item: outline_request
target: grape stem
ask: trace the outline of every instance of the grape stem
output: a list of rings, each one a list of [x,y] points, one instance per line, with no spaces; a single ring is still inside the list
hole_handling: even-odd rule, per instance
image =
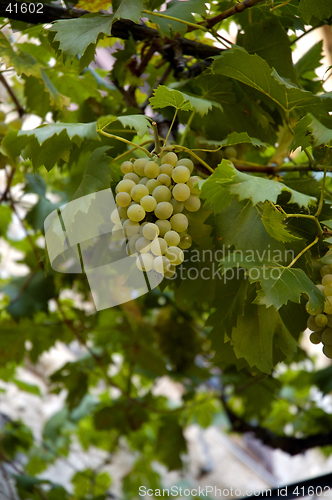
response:
[[[317,219],[322,210],[324,201],[324,194],[326,178],[327,170],[327,166],[329,153],[327,149],[326,157],[325,158],[324,173],[321,190],[319,202],[317,210],[315,214],[315,216]]]
[[[115,162],[119,160],[138,149],[138,147],[136,146],[132,148],[131,149],[126,151],[112,160],[111,163]],[[143,145],[149,144],[155,142],[152,140],[148,140],[140,144],[140,146],[145,146]]]
[[[161,151],[160,143],[159,139],[158,128],[157,124],[154,120],[152,123],[152,124],[154,135],[155,149],[155,153],[158,155]]]
[[[291,268],[294,264],[307,250],[313,246],[318,242],[321,235],[317,235],[313,242],[312,242],[303,249],[292,261],[287,267],[287,268]]]
[[[176,145],[171,147],[171,150],[177,149],[178,150],[185,151],[196,159],[206,168],[213,174],[214,173],[214,169],[212,168],[204,161],[197,155],[190,150],[190,149],[180,145]]]
[[[154,156],[145,148],[139,145],[137,145],[130,141],[119,136],[107,133],[100,129],[96,131],[109,138],[115,139],[125,143],[129,145],[133,146],[134,149],[139,149],[143,151],[144,151],[145,154],[151,158]]]
[[[161,151],[159,155],[161,157],[163,153],[166,146],[167,142],[168,139],[173,126],[176,118],[177,117],[178,109],[176,109],[170,126],[166,137],[164,143],[164,144]]]

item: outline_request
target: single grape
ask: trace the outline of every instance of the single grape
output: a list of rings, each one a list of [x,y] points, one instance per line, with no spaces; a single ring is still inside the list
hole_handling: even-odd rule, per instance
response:
[[[332,314],[332,296],[328,296],[330,297],[326,297],[326,299],[324,303],[324,313],[328,314]]]
[[[22,127],[22,120],[21,118],[17,118],[8,123],[9,128],[16,130],[20,130]]]
[[[198,176],[191,176],[187,182],[187,186],[189,187],[191,194],[198,195],[199,193],[199,189],[197,185],[197,184],[202,178]]]
[[[137,267],[142,271],[148,272],[153,269],[154,259],[152,255],[147,253],[143,253],[137,257],[136,262]]]
[[[158,226],[156,224],[152,223],[147,223],[143,228],[142,233],[145,238],[149,240],[153,240],[158,237],[160,231]]]
[[[178,183],[173,187],[172,194],[175,199],[180,202],[182,202],[188,199],[190,195],[190,189],[186,184],[182,183]]]
[[[128,173],[123,176],[123,178],[124,180],[129,179],[127,180],[131,180],[137,184],[139,183],[140,178],[137,174],[133,173]]]
[[[311,306],[309,301],[308,301],[305,306],[307,312],[311,315],[316,315],[322,313],[323,309],[319,306]]]
[[[184,208],[189,211],[192,212],[198,211],[201,205],[201,202],[197,195],[190,195],[188,199],[185,201],[184,202]]]
[[[170,201],[173,207],[173,214],[181,213],[183,211],[184,207],[184,206],[183,202],[180,202],[178,201],[174,198],[173,197]]]
[[[127,211],[127,207],[119,207],[121,206],[117,207],[118,213],[121,219],[127,220],[128,218]]]
[[[172,229],[170,221],[160,219],[155,222],[156,224],[159,228],[160,232],[160,236],[163,237],[166,233]]]
[[[171,179],[170,176],[164,173],[160,173],[157,178],[158,182],[162,185],[164,185],[168,187],[171,183]]]
[[[146,187],[148,188],[149,192],[149,194],[152,194],[155,188],[160,185],[159,181],[156,179],[151,179],[147,182]]]
[[[128,238],[132,237],[134,235],[138,234],[140,229],[140,224],[129,219],[127,219],[127,220],[123,222],[123,229],[126,236]]]
[[[170,190],[168,187],[159,185],[155,188],[152,193],[152,196],[156,199],[157,203],[170,201],[172,195]]]
[[[322,343],[325,345],[332,345],[332,328],[325,328],[322,334],[321,339]]]
[[[121,218],[119,214],[118,209],[114,209],[111,214],[111,218],[110,216],[112,222],[117,225],[120,225],[121,222],[120,221]]]
[[[316,323],[318,327],[322,328],[327,325],[328,319],[326,315],[322,314],[318,314],[315,318],[315,323]]]
[[[146,186],[146,185],[149,180],[149,178],[147,177],[143,177],[139,180],[139,184],[142,184]]]
[[[145,196],[149,195],[149,193],[148,189],[145,185],[141,184],[138,184],[133,187],[130,193],[130,194],[132,198],[135,202],[139,203],[141,199]]]
[[[130,194],[133,187],[136,186],[135,182],[131,180],[127,179],[126,180],[122,180],[118,183],[116,187],[116,191],[117,193],[121,192],[125,192],[129,194]]]
[[[173,206],[168,202],[162,202],[158,203],[154,211],[155,214],[158,219],[167,219],[172,216],[173,210]]]
[[[315,316],[310,315],[307,321],[307,327],[311,330],[317,332],[323,328],[321,327],[320,327],[316,324],[315,320]]]
[[[325,265],[320,269],[320,273],[323,278],[326,274],[330,274],[332,273],[332,269],[330,265]]]
[[[175,183],[185,183],[189,180],[190,176],[190,172],[188,168],[184,166],[176,166],[172,172],[172,179],[173,179]]]
[[[117,194],[115,199],[117,204],[121,207],[128,207],[132,200],[130,195],[126,192],[120,192]]]
[[[236,160],[237,154],[238,154],[236,149],[235,148],[230,146],[231,147],[226,147],[223,152],[224,152],[225,158],[229,159],[233,159],[234,157]]]
[[[174,169],[173,165],[166,163],[167,164],[162,164],[160,167],[160,174],[165,174],[171,177],[173,169]]]
[[[176,246],[178,245],[180,241],[180,237],[178,233],[176,231],[172,230],[165,233],[164,238],[168,246]]]
[[[150,249],[153,254],[157,256],[159,255],[163,255],[166,251],[167,249],[167,245],[166,241],[162,238],[158,237],[151,242],[151,246]]]
[[[136,241],[135,246],[136,250],[141,253],[145,253],[149,251],[150,249],[151,243],[152,242],[144,237],[141,237]]]
[[[327,317],[328,319],[327,326],[332,328],[332,315],[329,315],[328,313]]]
[[[180,159],[176,164],[176,167],[180,166],[184,166],[188,168],[191,174],[193,172],[194,166],[194,162],[193,164],[192,160],[186,158],[182,158],[184,159]]]
[[[168,271],[171,265],[171,264],[168,258],[164,256],[157,256],[156,258],[155,256],[153,263],[153,267],[158,273],[163,274]]]
[[[172,229],[177,232],[181,232],[186,230],[188,226],[188,221],[187,217],[183,214],[176,214],[171,217],[170,222]]]
[[[310,342],[314,344],[319,344],[321,341],[317,336],[315,332],[311,333],[311,334],[309,338]]]
[[[321,282],[323,286],[326,286],[332,283],[332,274],[327,274],[323,276]]]
[[[161,161],[161,164],[166,164],[168,163],[172,165],[173,166],[175,166],[178,160],[178,158],[176,154],[172,152],[167,152],[163,157]]]
[[[180,240],[180,242],[178,246],[182,249],[189,249],[192,245],[192,239],[190,235],[189,234],[185,234],[187,235],[182,236]]]
[[[148,177],[149,178],[156,178],[159,174],[159,165],[153,161],[149,161],[145,164],[144,171],[144,175]]]
[[[182,263],[184,259],[184,255],[183,250],[178,247],[174,246],[171,246],[166,250],[165,255],[173,265],[178,265]]]
[[[135,205],[130,206],[127,211],[127,216],[128,214],[129,219],[135,222],[139,222],[144,219],[144,218],[146,214],[145,210],[139,205],[135,204]]]
[[[124,174],[132,173],[134,171],[133,166],[133,165],[130,161],[126,161],[122,163],[120,167],[121,172]]]
[[[323,349],[322,350],[323,353],[327,358],[332,359],[332,345],[324,345]]]
[[[6,134],[9,129],[8,130],[8,126],[5,122],[1,121],[0,122],[0,136],[2,136]]]
[[[150,195],[145,195],[147,196],[143,196],[140,201],[140,205],[143,207],[146,212],[153,212],[157,204],[157,202],[154,197]]]
[[[145,165],[149,160],[144,158],[140,158],[134,161],[133,168],[136,174],[140,176],[140,177],[144,177],[144,169]]]
[[[323,292],[325,296],[332,296],[332,283],[328,285],[327,284],[324,288],[324,291]]]

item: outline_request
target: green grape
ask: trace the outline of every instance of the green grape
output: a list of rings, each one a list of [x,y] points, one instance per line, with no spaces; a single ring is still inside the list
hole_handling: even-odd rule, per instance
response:
[[[184,207],[184,206],[183,202],[180,202],[178,201],[174,198],[173,197],[170,201],[173,207],[173,214],[181,213],[183,211]]]
[[[172,216],[170,220],[171,228],[175,231],[180,233],[186,230],[188,226],[188,221],[187,217],[183,214],[176,214]]]
[[[124,232],[127,238],[131,237],[134,235],[138,234],[140,229],[140,224],[129,219],[128,219],[123,222],[123,226]]]
[[[165,272],[164,277],[168,278],[172,278],[176,273],[176,266],[173,265],[172,264],[167,272]]]
[[[160,232],[160,236],[163,237],[166,233],[172,229],[170,221],[160,219],[155,222],[156,224],[159,228]]]
[[[176,154],[172,152],[169,152],[164,155],[161,161],[161,164],[166,164],[168,163],[172,165],[173,166],[175,166],[178,160],[178,158]]]
[[[307,321],[307,327],[311,330],[317,332],[323,328],[321,327],[320,327],[316,324],[315,320],[315,316],[310,315]]]
[[[315,323],[316,323],[318,327],[322,328],[327,325],[328,319],[326,315],[322,314],[318,314],[315,318]]]
[[[152,255],[147,253],[143,253],[137,257],[136,262],[137,267],[142,271],[148,272],[148,271],[152,270],[154,262],[154,259]]]
[[[126,192],[120,192],[117,194],[115,199],[117,204],[121,207],[128,207],[132,200],[130,195]]]
[[[139,203],[141,199],[145,196],[149,195],[149,193],[148,189],[145,185],[141,184],[138,184],[133,187],[130,193],[130,194],[132,198],[135,202]]]
[[[190,195],[188,199],[185,201],[184,202],[184,208],[189,211],[192,212],[198,211],[201,205],[201,202],[197,195]]]
[[[160,174],[165,174],[171,177],[173,169],[174,169],[173,165],[166,163],[167,164],[162,164],[160,167]]]
[[[322,350],[323,353],[327,358],[332,359],[332,345],[324,345],[323,349]]]
[[[332,270],[331,266],[329,265],[325,265],[320,269],[320,273],[323,278],[326,274],[331,274]]]
[[[324,292],[325,287],[322,285],[319,284],[315,286],[318,288],[323,294]]]
[[[331,284],[324,286],[324,290],[323,292],[325,296],[332,296],[332,284]]]
[[[155,209],[154,212],[157,218],[160,219],[167,219],[172,216],[173,210],[173,206],[168,202],[161,202],[157,204]]]
[[[127,220],[128,218],[127,211],[127,207],[117,207],[118,213],[121,219]]]
[[[159,232],[160,232],[159,228],[156,224],[152,223],[147,223],[143,228],[142,233],[145,238],[149,240],[153,240],[159,236]]]
[[[190,172],[190,175],[193,171],[194,167],[194,162],[193,164],[192,160],[186,158],[182,158],[184,159],[180,159],[176,164],[176,167],[180,166],[184,166],[188,168]]]
[[[316,315],[322,313],[323,309],[320,306],[316,307],[310,306],[310,302],[308,301],[305,306],[307,312],[311,315]]]
[[[174,246],[171,246],[166,250],[165,255],[173,265],[178,265],[182,263],[184,259],[184,255],[183,250],[178,247]]]
[[[178,233],[176,231],[172,230],[165,233],[164,238],[168,246],[176,246],[178,245],[180,241],[180,237]]]
[[[128,255],[131,256],[135,256],[137,252],[136,253],[136,248],[135,246],[136,242],[140,237],[140,235],[138,234],[134,234],[136,235],[131,236],[126,246],[126,250]]]
[[[155,256],[162,255],[166,252],[167,248],[167,244],[165,240],[162,238],[158,237],[151,242],[151,246],[150,249],[151,251]]]
[[[123,180],[127,180],[125,179],[131,180],[136,184],[138,184],[140,179],[140,178],[137,174],[133,173],[128,173],[123,176]]]
[[[121,223],[120,221],[121,217],[120,217],[118,209],[114,209],[111,214],[111,221],[115,224],[119,225]]]
[[[123,192],[130,194],[133,187],[136,186],[135,182],[131,180],[126,179],[119,182],[116,187],[116,193]]]
[[[160,173],[157,178],[158,182],[162,185],[164,185],[168,187],[171,183],[171,179],[170,176],[164,173]]]
[[[139,222],[144,219],[144,218],[146,214],[145,210],[139,205],[135,204],[135,205],[130,206],[127,211],[127,216],[128,214],[129,219],[135,222]]]
[[[194,176],[190,177],[187,183],[188,188],[189,187],[191,194],[198,195],[199,193],[199,188],[196,186],[199,181],[203,179],[202,178],[198,176]]]
[[[147,177],[143,177],[139,180],[139,184],[145,185],[146,187],[146,185],[149,180],[149,178]]]
[[[188,168],[184,166],[176,166],[172,172],[172,179],[173,179],[175,183],[185,183],[189,180],[190,176],[190,172]]]
[[[9,128],[16,130],[20,130],[22,126],[22,120],[21,118],[17,118],[8,123]]]
[[[168,258],[164,256],[157,256],[156,258],[155,256],[153,263],[153,267],[158,273],[163,274],[168,271],[171,265],[171,264]]]
[[[224,154],[227,159],[231,159],[235,158],[236,160],[237,154],[238,154],[236,149],[235,148],[230,146],[231,147],[226,147],[223,152],[224,152]]]
[[[321,282],[323,286],[327,286],[331,284],[332,282],[332,274],[327,274],[323,276]]]
[[[145,165],[149,160],[144,158],[140,158],[136,160],[135,161],[133,165],[134,172],[141,177],[144,177],[144,169]]]
[[[153,190],[152,195],[155,199],[156,199],[157,203],[164,202],[168,202],[171,198],[172,195],[170,190],[168,187],[159,185]]]
[[[140,205],[143,207],[146,212],[153,212],[157,204],[157,202],[154,197],[150,195],[145,195],[147,196],[143,196],[140,201]]]
[[[4,122],[3,121],[5,120],[6,116],[6,114],[2,111],[0,109],[0,121]]]
[[[7,124],[3,122],[0,122],[0,136],[2,136],[6,134],[9,129],[8,128]]]
[[[178,201],[182,202],[187,200],[189,198],[190,194],[190,189],[186,184],[182,183],[179,183],[175,185],[172,191],[172,194],[174,198]]]
[[[149,178],[156,178],[159,174],[159,166],[156,162],[152,161],[148,161],[145,165],[144,170],[144,175],[148,177]]]
[[[324,345],[332,345],[332,328],[325,328],[323,332],[322,333],[321,340]]]
[[[133,170],[133,165],[130,161],[126,161],[121,164],[120,169],[123,174],[133,173],[134,169]]]
[[[180,242],[178,246],[182,249],[188,249],[191,247],[192,243],[192,239],[190,235],[189,234],[185,234],[187,235],[182,236],[180,240]]]
[[[136,250],[141,253],[144,253],[149,252],[151,244],[151,241],[144,237],[141,237],[136,241],[135,246]]]
[[[324,303],[324,313],[328,314],[332,314],[332,296],[328,296],[330,297],[326,297],[326,299]]]
[[[310,342],[314,344],[319,344],[321,341],[318,337],[314,331],[309,337]]]
[[[149,194],[152,194],[155,188],[160,185],[158,180],[156,179],[151,179],[147,182],[146,187],[148,188],[149,192]]]

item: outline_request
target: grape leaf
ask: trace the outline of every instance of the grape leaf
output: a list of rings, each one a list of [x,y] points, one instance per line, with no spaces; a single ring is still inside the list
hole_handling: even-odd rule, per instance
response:
[[[284,242],[297,240],[301,239],[296,236],[290,233],[283,223],[285,216],[280,212],[275,209],[268,201],[263,204],[263,212],[261,218],[264,226],[266,230],[271,236],[279,241]]]
[[[60,203],[52,203],[46,196],[46,186],[44,181],[42,177],[38,175],[25,174],[26,184],[24,189],[25,193],[34,193],[38,194],[39,198],[37,204],[32,207],[27,214],[26,219],[29,224],[36,230],[44,230],[44,222],[47,216],[54,210],[60,207],[64,203],[63,199]]]
[[[111,171],[109,165],[110,160],[105,153],[110,149],[107,145],[94,150],[88,162],[80,184],[77,190],[73,196],[74,199],[87,195],[100,190],[109,188],[111,180]]]
[[[59,42],[59,49],[63,52],[65,60],[71,60],[79,53],[82,57],[90,44],[95,44],[100,34],[111,35],[111,26],[114,19],[113,15],[88,14],[76,19],[57,20],[49,29],[50,32],[55,32],[54,41]]]
[[[265,143],[256,138],[249,136],[247,132],[236,132],[234,131],[227,136],[227,138],[221,141],[214,140],[204,139],[204,145],[211,146],[212,150],[220,146],[226,147],[227,146],[231,146],[243,143],[247,143],[251,144],[256,147],[266,147],[268,143]],[[208,149],[207,147],[203,149]]]
[[[304,77],[309,73],[314,72],[316,77],[315,70],[321,65],[320,63],[323,57],[323,52],[322,54],[323,49],[322,44],[323,46],[323,41],[321,40],[311,47],[298,61],[295,65],[295,68],[299,76]]]
[[[70,99],[67,97],[61,94],[55,87],[43,69],[41,69],[41,71],[42,79],[45,85],[45,87],[49,93],[50,97],[50,102],[52,106],[56,109],[61,109],[70,105]]]
[[[175,108],[178,110],[188,111],[193,110],[193,106],[189,101],[189,99],[184,96],[183,93],[177,90],[170,89],[163,85],[159,85],[154,91],[154,95],[149,99],[152,109],[169,107],[170,106]]]
[[[216,213],[226,208],[236,194],[239,200],[250,199],[254,205],[268,200],[275,203],[279,195],[284,191],[290,192],[291,196],[289,202],[298,204],[301,207],[307,207],[315,203],[316,199],[294,190],[280,182],[259,177],[240,172],[227,160],[223,160],[215,171],[207,180],[202,183],[201,192],[201,197],[207,201],[207,205],[213,209]]]
[[[140,14],[143,9],[144,0],[113,0],[112,5],[113,5],[114,19],[121,19],[119,18],[129,19],[136,23],[140,23]]]
[[[300,303],[301,294],[306,293],[309,297],[309,301],[312,307],[317,308],[323,306],[325,297],[322,293],[308,277],[302,269],[283,267],[280,263],[271,261],[264,259],[257,260],[249,259],[242,253],[232,253],[220,261],[224,272],[231,268],[239,266],[247,269],[247,275],[250,282],[259,282],[262,288],[258,292],[254,302],[267,307],[274,306],[277,310],[289,301],[297,303]]]
[[[24,74],[28,76],[33,76],[40,77],[40,65],[34,57],[27,53],[21,51],[15,52],[6,38],[3,33],[0,32],[0,56],[6,63],[8,67],[14,67],[18,75]]]
[[[297,147],[301,147],[302,150],[310,145],[313,145],[313,147],[318,147],[323,145],[327,145],[332,146],[332,128],[329,128],[324,125],[310,113],[298,121],[294,129],[294,138],[290,146],[292,151],[296,149]]]
[[[149,119],[143,115],[137,114],[137,115],[113,116],[106,116],[99,118],[97,124],[98,130],[102,130],[108,126],[109,124],[113,123],[118,120],[124,127],[128,127],[133,128],[137,131],[138,135],[140,138],[149,132],[149,128],[151,125]]]
[[[303,18],[306,24],[310,23],[312,16],[320,20],[325,20],[329,19],[332,15],[332,5],[330,0],[301,0],[298,8],[300,14]]]
[[[243,48],[236,47],[229,51],[225,51],[222,55],[214,57],[214,62],[211,68],[214,73],[230,77],[250,86],[266,95],[282,108],[287,113],[296,108],[314,112],[317,107],[316,112],[325,113],[328,117],[329,104],[320,98],[307,91],[301,89],[288,83],[287,81],[280,77],[276,70],[270,68],[266,61],[257,55],[250,55]]]

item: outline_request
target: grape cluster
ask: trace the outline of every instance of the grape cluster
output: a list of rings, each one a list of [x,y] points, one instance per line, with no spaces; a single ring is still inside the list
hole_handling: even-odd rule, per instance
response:
[[[166,277],[171,278],[175,273],[175,267],[184,261],[184,250],[189,248],[192,243],[192,237],[187,233],[188,219],[184,213],[198,211],[201,205],[196,184],[202,178],[191,175],[194,167],[193,162],[189,159],[178,160],[176,153],[168,152],[160,159],[140,159],[122,162],[121,171],[124,175],[123,179],[116,185],[116,200],[117,208],[111,213],[111,220],[115,225],[113,229],[114,234],[123,230],[127,240],[127,254],[136,258],[136,264],[139,269],[147,272],[153,270]]]
[[[332,267],[329,265],[324,265],[321,269],[321,284],[315,286],[325,295],[325,299],[324,308],[317,308],[315,309],[309,306],[309,301],[306,305],[306,310],[310,315],[307,322],[307,326],[312,332],[310,336],[310,341],[314,344],[323,343],[323,352],[326,357],[332,359]]]

